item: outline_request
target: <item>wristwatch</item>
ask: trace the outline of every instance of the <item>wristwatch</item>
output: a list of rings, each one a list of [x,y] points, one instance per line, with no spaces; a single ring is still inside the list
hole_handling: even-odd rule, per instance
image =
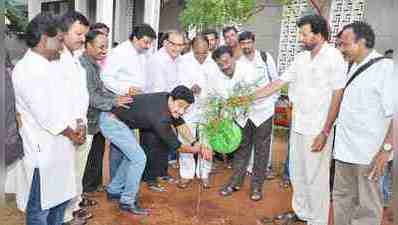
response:
[[[391,152],[392,150],[392,145],[389,143],[384,143],[383,146],[382,150],[386,152]]]

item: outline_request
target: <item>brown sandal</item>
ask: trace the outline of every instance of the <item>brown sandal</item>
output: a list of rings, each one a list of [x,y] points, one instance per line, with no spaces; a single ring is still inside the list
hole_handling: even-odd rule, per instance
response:
[[[81,202],[80,201],[79,206],[84,208],[91,207],[98,205],[98,202],[94,200],[92,200],[88,198],[83,198]]]

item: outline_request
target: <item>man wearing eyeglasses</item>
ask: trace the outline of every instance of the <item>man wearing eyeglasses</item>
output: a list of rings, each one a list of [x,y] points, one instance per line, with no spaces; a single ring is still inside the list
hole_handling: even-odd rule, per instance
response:
[[[148,93],[159,92],[169,92],[179,85],[180,81],[178,77],[177,65],[179,64],[181,52],[182,52],[185,46],[184,35],[176,31],[170,31],[168,34],[168,38],[163,42],[164,46],[151,56],[146,66],[147,84],[145,91]],[[165,188],[159,184],[158,179],[161,177],[170,182],[175,181],[167,174],[168,166],[168,156],[169,152],[166,146],[158,141],[158,139],[153,132],[141,132],[141,143],[147,155],[147,165],[144,174],[144,179],[147,183],[150,190],[157,192],[164,192]]]

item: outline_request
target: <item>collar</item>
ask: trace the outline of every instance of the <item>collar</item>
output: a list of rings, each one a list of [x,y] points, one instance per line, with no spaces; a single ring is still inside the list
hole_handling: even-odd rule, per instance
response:
[[[82,57],[83,60],[91,64],[91,65],[97,67],[95,68],[100,68],[100,67],[97,61],[93,60],[90,56],[88,56],[86,52],[84,52],[81,57]]]

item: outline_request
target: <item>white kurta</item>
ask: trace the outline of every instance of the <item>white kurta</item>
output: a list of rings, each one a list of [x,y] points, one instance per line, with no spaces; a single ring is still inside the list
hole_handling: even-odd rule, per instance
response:
[[[292,130],[298,133],[306,135],[316,135],[320,133],[326,120],[330,104],[332,99],[333,91],[344,88],[347,79],[346,75],[347,65],[344,60],[342,54],[335,48],[325,43],[317,55],[312,60],[310,51],[305,51],[297,55],[292,63],[286,71],[281,75],[280,79],[289,83],[289,96],[294,104],[292,115]],[[290,93],[290,89],[295,90]]]
[[[196,133],[197,129],[196,129],[200,122],[203,122],[201,116],[202,118],[204,112],[203,107],[203,103],[208,95],[208,84],[209,82],[208,77],[214,75],[217,66],[209,55],[203,64],[200,64],[191,52],[181,57],[181,61],[178,65],[178,78],[182,84],[190,88],[194,85],[198,85],[201,89],[201,92],[195,96],[195,103],[190,106],[187,112],[183,117],[194,135],[201,135]],[[204,160],[200,158],[197,164],[192,153],[180,153],[180,174],[182,178],[191,179],[196,175],[201,178],[208,178],[212,165],[212,161]],[[201,137],[199,142],[206,144],[206,140]],[[183,143],[189,144],[187,141],[180,138]]]
[[[40,172],[41,198],[42,209],[48,209],[66,201],[76,196],[74,165],[74,154],[75,148],[70,140],[59,134],[68,126],[69,118],[65,117],[61,112],[69,110],[69,106],[62,101],[64,95],[66,95],[64,83],[54,64],[43,57],[29,50],[28,50],[24,57],[18,62],[13,72],[12,78],[16,97],[16,105],[17,111],[21,114],[22,126],[20,129],[20,133],[23,140],[25,157],[20,161],[17,177],[17,204],[19,209],[25,210],[28,202],[34,169],[38,167]]]
[[[87,87],[87,77],[86,72],[81,65],[77,55],[73,55],[65,48],[61,55],[61,59],[57,62],[57,66],[62,73],[62,81],[67,88],[62,100],[68,108],[58,113],[62,113],[69,120],[69,126],[75,129],[76,127],[76,119],[80,118],[83,120],[85,125],[87,126],[87,113],[89,105],[89,95]],[[76,148],[74,152],[75,170],[75,182],[76,196],[69,204],[65,212],[65,222],[72,219],[72,211],[79,209],[78,203],[81,201],[80,196],[83,192],[82,181],[88,155],[91,145],[92,138],[87,138],[86,143]]]
[[[210,95],[215,94],[219,95],[225,98],[231,97],[233,93],[233,88],[239,83],[254,84],[260,78],[260,74],[256,72],[255,68],[250,64],[241,60],[237,60],[236,62],[234,74],[231,78],[226,75],[219,69],[218,69],[216,74],[209,79],[209,93]],[[245,117],[237,118],[237,123],[242,127],[244,127],[248,118],[247,116]]]
[[[278,74],[275,63],[271,55],[267,53],[267,64],[265,64],[261,56],[260,52],[256,50],[253,60],[249,60],[246,56],[242,55],[240,58],[240,60],[252,65],[256,69],[256,74],[250,73],[246,74],[246,76],[255,76],[250,79],[254,81],[258,80],[258,86],[264,86],[278,79]],[[249,112],[248,119],[250,119],[257,127],[270,118],[274,115],[275,103],[279,96],[278,92],[268,97],[260,99],[255,101]]]

